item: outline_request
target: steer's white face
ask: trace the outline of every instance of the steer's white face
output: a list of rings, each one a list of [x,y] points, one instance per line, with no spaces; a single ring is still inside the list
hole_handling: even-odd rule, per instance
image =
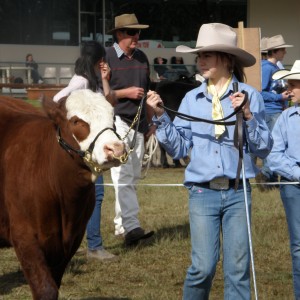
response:
[[[73,92],[66,100],[67,119],[70,120],[76,116],[83,121],[88,124],[89,129],[89,133],[84,139],[80,140],[74,134],[74,137],[78,142],[82,151],[87,150],[99,132],[106,128],[113,128],[114,124],[114,115],[113,108],[109,102],[105,98],[102,94],[96,93],[89,90],[78,90]],[[124,143],[118,139],[112,130],[105,130],[97,139],[92,155],[92,160],[104,169],[108,169],[112,167],[120,164],[119,160],[114,159],[124,154],[125,150]]]

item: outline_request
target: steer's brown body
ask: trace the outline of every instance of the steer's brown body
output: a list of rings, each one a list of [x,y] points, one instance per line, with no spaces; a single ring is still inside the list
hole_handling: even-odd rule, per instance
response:
[[[68,263],[78,248],[83,238],[87,223],[93,209],[95,200],[95,189],[90,170],[84,164],[82,158],[75,153],[66,151],[58,144],[56,136],[56,125],[61,127],[61,135],[75,150],[80,148],[73,135],[79,140],[84,140],[89,133],[89,125],[79,119],[75,123],[81,125],[74,130],[75,122],[65,119],[66,114],[64,101],[58,106],[51,100],[47,102],[47,114],[36,109],[20,100],[0,96],[0,246],[12,246],[15,250],[26,278],[31,288],[34,299],[57,299],[63,273]]]

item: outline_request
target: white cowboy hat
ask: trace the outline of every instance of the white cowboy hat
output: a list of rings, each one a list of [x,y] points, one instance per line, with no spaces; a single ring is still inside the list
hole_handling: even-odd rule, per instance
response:
[[[267,39],[266,44],[265,50],[270,50],[284,48],[293,47],[293,45],[289,45],[285,44],[285,42],[282,36],[283,35],[275,35],[277,36],[270,37]]]
[[[237,36],[235,31],[229,26],[224,24],[218,23],[212,23],[208,24],[203,24],[200,28],[198,35],[196,46],[195,48],[191,48],[187,46],[182,45],[176,46],[176,52],[187,53],[209,52],[214,51],[228,53],[234,55],[240,62],[244,67],[248,67],[254,65],[256,61],[255,57],[251,54],[241,48],[237,47]]]
[[[115,19],[115,27],[107,32],[107,33],[111,33],[117,30],[122,29],[145,29],[149,27],[149,25],[141,24],[139,24],[139,23],[135,15],[136,14],[123,14],[119,16],[116,16]]]
[[[289,79],[300,80],[300,60],[296,60],[291,70],[284,70],[286,69],[276,71],[272,76],[273,81],[274,80],[285,79]]]

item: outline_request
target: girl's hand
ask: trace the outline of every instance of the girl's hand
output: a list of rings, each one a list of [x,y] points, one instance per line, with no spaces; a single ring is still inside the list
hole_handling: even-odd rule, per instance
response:
[[[110,68],[108,64],[104,62],[101,62],[99,68],[100,66],[100,70],[102,79],[104,79],[109,80],[110,78]]]
[[[160,104],[164,105],[163,104],[163,102],[160,97],[157,93],[153,91],[149,91],[147,94],[147,105],[151,107],[153,109],[154,113],[157,117],[159,117],[164,113],[164,109],[158,106]]]
[[[229,96],[230,100],[231,98],[232,105],[235,111],[240,105],[241,105],[245,98],[245,94],[240,92],[237,92]],[[250,110],[250,104],[248,100],[243,107],[242,109],[244,118],[244,120],[248,121],[248,120],[252,119],[253,116]]]

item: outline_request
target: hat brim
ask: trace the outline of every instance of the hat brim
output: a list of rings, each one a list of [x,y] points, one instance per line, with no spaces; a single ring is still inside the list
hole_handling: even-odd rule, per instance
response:
[[[114,28],[106,32],[108,33],[112,33],[118,30],[123,29],[144,29],[149,28],[149,25],[141,24],[138,24],[134,25],[128,25],[120,27]]]
[[[273,81],[274,80],[287,79],[300,80],[300,72],[291,72],[288,70],[284,69],[276,71],[272,76]]]
[[[267,51],[277,49],[287,48],[294,47],[293,45],[281,45],[277,46],[268,48],[266,48]]]
[[[227,45],[221,44],[216,44],[211,46],[201,47],[191,48],[187,46],[183,45],[180,45],[176,47],[176,52],[185,53],[189,53],[210,52],[222,52],[234,55],[241,64],[245,67],[249,67],[255,64],[256,63],[256,59],[253,55],[242,49],[237,47],[232,47]]]

